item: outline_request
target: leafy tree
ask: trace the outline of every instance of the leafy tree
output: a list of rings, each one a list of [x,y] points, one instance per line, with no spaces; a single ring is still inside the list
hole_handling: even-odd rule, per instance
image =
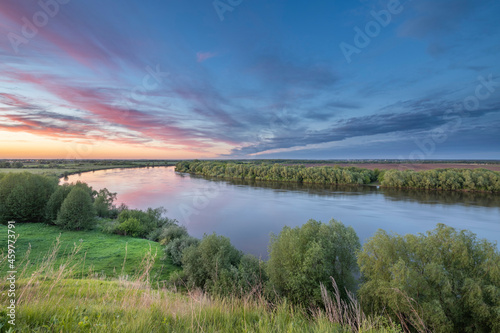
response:
[[[116,199],[117,193],[111,193],[108,189],[104,188],[97,192],[94,202],[94,207],[97,213],[97,216],[106,218],[111,216],[113,207],[113,203]]]
[[[321,302],[321,296],[320,283],[331,287],[330,276],[335,278],[340,289],[345,297],[345,289],[353,289],[355,285],[355,274],[357,270],[356,259],[356,253],[360,248],[359,239],[352,227],[347,227],[333,219],[327,224],[322,223],[311,219],[301,227],[292,228],[285,226],[279,235],[272,235],[269,251],[269,260],[267,264],[267,270],[270,286],[283,296],[298,304],[308,305],[313,304],[318,306]]]
[[[227,293],[233,290],[237,281],[238,272],[237,268],[242,254],[233,246],[228,238],[221,236],[217,236],[215,233],[210,235],[205,235],[197,246],[191,246],[185,249],[183,254],[182,261],[183,267],[189,284],[198,287],[218,293]]]
[[[25,172],[23,173],[10,173],[4,176],[0,180],[0,221],[5,222],[8,220],[15,220],[19,222],[40,222],[44,220],[45,216],[45,207],[50,197],[57,187],[58,178],[32,174]]]
[[[150,240],[157,241],[162,245],[166,245],[175,240],[178,239],[189,236],[187,230],[184,226],[180,226],[176,223],[172,223],[167,225],[160,229],[160,233],[158,237],[156,239],[152,239]]]
[[[185,249],[191,246],[196,246],[200,243],[199,239],[187,235],[177,238],[173,239],[167,243],[165,249],[165,253],[171,258],[174,265],[182,266],[182,260]]]
[[[177,223],[177,221],[168,218],[164,216],[167,210],[162,207],[160,207],[155,209],[149,208],[146,211],[129,209],[125,209],[120,212],[117,219],[118,223],[121,224],[127,221],[128,219],[133,218],[137,219],[141,225],[140,231],[138,231],[135,237],[144,238],[148,238],[154,240],[158,240],[159,234],[161,229],[165,226]],[[122,230],[119,228],[115,229],[119,232]]]
[[[79,186],[75,186],[66,197],[63,202],[56,221],[56,224],[64,228],[74,230],[82,230],[91,229],[95,224],[95,219],[96,213],[92,202],[92,198],[88,192],[83,188]]]
[[[425,234],[400,236],[396,234],[390,235],[381,230],[366,242],[358,259],[364,282],[359,291],[366,308],[380,312],[384,310],[390,313],[394,320],[410,320],[417,312],[432,332],[500,332],[500,256],[496,245],[484,240],[478,240],[475,234],[465,230],[459,231],[439,223],[436,229]]]
[[[73,187],[68,184],[65,184],[58,186],[56,191],[51,195],[48,202],[46,206],[46,220],[53,223],[57,220],[57,216],[60,210],[62,204],[67,196],[70,192]]]
[[[267,279],[267,275],[265,269],[265,263],[254,256],[250,254],[246,254],[241,257],[240,262],[238,266],[238,275],[239,291],[244,294],[249,292],[262,290]]]
[[[46,206],[45,212],[46,220],[49,222],[55,223],[62,204],[66,198],[73,188],[78,187],[87,192],[93,199],[97,192],[93,191],[93,189],[85,183],[79,181],[74,184],[67,184],[59,185],[56,190],[51,196]]]

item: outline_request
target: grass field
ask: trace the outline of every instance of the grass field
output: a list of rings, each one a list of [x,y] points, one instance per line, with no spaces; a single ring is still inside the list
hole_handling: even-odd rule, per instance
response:
[[[200,292],[185,294],[174,293],[167,290],[149,288],[145,285],[124,281],[110,281],[66,279],[39,283],[26,281],[18,283],[18,292],[22,294],[17,303],[15,332],[129,332],[133,333],[168,332],[328,332],[349,332],[340,325],[333,324],[322,314],[312,318],[286,304],[280,304],[275,310],[269,310],[265,303],[256,300],[211,298]],[[0,326],[7,325],[9,319],[4,310],[0,315]],[[7,298],[4,293],[0,298],[1,304],[6,304]],[[388,330],[366,330],[366,332],[391,332]],[[7,288],[2,283],[1,288]]]
[[[30,250],[29,258],[30,262],[27,268],[28,273],[33,271],[36,267],[55,245],[59,238],[57,258],[57,263],[63,262],[72,252],[76,246],[79,250],[74,259],[79,265],[78,271],[73,272],[75,277],[94,275],[111,278],[117,278],[121,275],[133,275],[138,274],[141,263],[146,254],[151,251],[152,255],[156,254],[156,259],[151,271],[151,279],[156,280],[165,280],[171,272],[178,270],[164,255],[163,248],[157,243],[142,239],[116,235],[105,234],[99,231],[66,231],[54,226],[37,223],[31,223],[25,224],[17,223],[15,229],[18,239],[16,243],[16,262],[19,266],[29,248]],[[3,257],[7,248],[7,227],[0,224],[0,247]],[[1,276],[6,272],[0,272]]]
[[[42,164],[38,163],[28,163],[24,162],[25,164],[23,168],[0,168],[0,173],[19,172],[28,172],[37,174],[54,175],[52,176],[63,177],[66,173],[66,175],[99,170],[121,168],[130,168],[154,166],[162,166],[175,165],[175,161],[132,161],[97,161],[93,162],[83,161],[61,161],[61,163]]]

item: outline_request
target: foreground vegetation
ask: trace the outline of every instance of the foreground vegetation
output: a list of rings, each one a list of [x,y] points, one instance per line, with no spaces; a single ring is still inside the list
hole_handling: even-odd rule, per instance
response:
[[[232,179],[240,179],[262,181],[276,181],[331,185],[332,184],[354,184],[361,185],[377,182],[383,187],[410,188],[434,190],[456,190],[477,191],[500,192],[500,172],[483,169],[436,169],[423,171],[403,170],[371,170],[354,167],[323,166],[307,167],[300,165],[287,165],[264,163],[241,163],[217,161],[183,161],[176,164],[176,171],[214,177]]]
[[[264,261],[236,249],[228,238],[214,234],[204,236],[201,240],[191,237],[183,226],[165,216],[164,208],[135,210],[113,204],[116,194],[104,189],[97,191],[84,183],[58,185],[55,177],[22,173],[0,176],[0,223],[15,220],[15,224],[0,229],[7,235],[6,228],[15,229],[19,237],[16,244],[18,290],[16,288],[19,331],[126,331],[135,332],[166,331],[260,331],[417,332],[500,332],[500,254],[496,244],[477,239],[474,234],[441,225],[426,234],[399,236],[380,231],[362,246],[354,230],[333,219],[327,223],[310,220],[301,227],[291,228],[285,226],[279,234],[271,237],[268,260]],[[5,282],[9,264],[6,237],[1,239],[0,276]],[[8,284],[3,283],[0,300],[6,305]],[[288,171],[275,166],[263,166],[262,170]],[[0,314],[0,325],[8,321],[7,312]],[[332,173],[348,175],[343,169]],[[133,268],[127,266],[130,257]]]

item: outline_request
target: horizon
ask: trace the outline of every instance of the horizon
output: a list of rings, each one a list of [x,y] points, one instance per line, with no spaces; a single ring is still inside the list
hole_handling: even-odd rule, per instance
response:
[[[500,52],[500,3],[493,1],[451,0],[332,2],[306,3],[295,1],[195,1],[191,3],[152,1],[145,4],[135,1],[114,2],[57,0],[27,1],[6,0],[0,8],[0,159],[131,160],[225,160],[397,160],[414,161],[500,161],[500,64],[497,59]]]

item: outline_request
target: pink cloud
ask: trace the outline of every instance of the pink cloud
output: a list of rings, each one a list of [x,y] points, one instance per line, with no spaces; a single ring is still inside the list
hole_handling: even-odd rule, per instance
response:
[[[154,140],[167,144],[180,145],[192,149],[206,149],[212,147],[211,143],[201,140],[209,134],[196,129],[185,128],[177,126],[176,122],[165,115],[160,116],[132,109],[128,109],[112,105],[115,97],[104,93],[98,89],[78,87],[63,81],[58,76],[43,74],[34,75],[30,73],[9,71],[4,71],[5,77],[34,85],[49,92],[74,107],[87,111],[90,115],[87,120],[91,120],[91,128],[103,120],[107,122],[138,133],[131,138],[120,137],[118,141],[134,144],[139,144]],[[65,128],[51,126],[44,121],[40,122],[38,118],[34,123],[32,117],[19,117],[12,115],[9,119],[19,121],[24,125],[12,126],[6,126],[6,130],[34,132],[50,136],[81,136],[88,139],[90,137],[86,133],[90,128],[72,133],[67,130],[77,124],[81,124],[82,120],[67,120]],[[16,96],[8,94],[1,94],[0,102],[20,110],[36,108],[36,106],[31,107]],[[106,140],[114,141],[110,138],[115,135],[110,134]]]
[[[210,52],[198,52],[197,55],[197,62],[202,62],[208,59],[216,56],[216,53]]]

